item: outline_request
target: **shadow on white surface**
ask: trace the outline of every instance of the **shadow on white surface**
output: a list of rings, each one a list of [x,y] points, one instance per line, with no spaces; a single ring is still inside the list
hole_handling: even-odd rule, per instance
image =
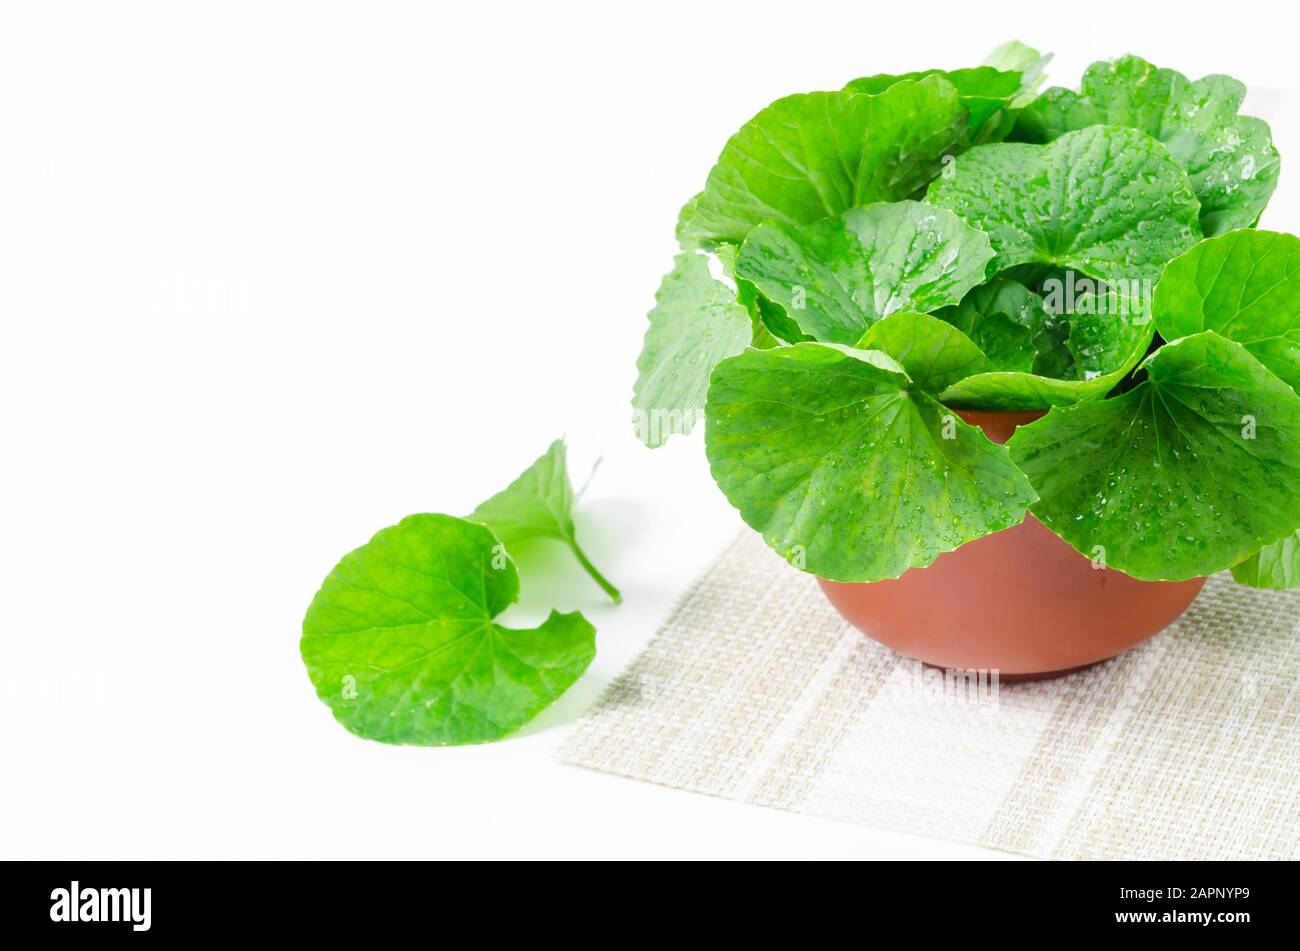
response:
[[[541,538],[517,544],[511,552],[521,576],[520,600],[497,619],[506,627],[528,627],[542,622],[553,609],[563,612],[580,611],[596,627],[598,658],[604,650],[612,624],[624,611],[633,585],[632,564],[620,554],[635,549],[639,535],[644,532],[650,508],[628,499],[613,498],[581,503],[576,519],[578,542],[592,562],[624,596],[624,604],[615,604],[582,569],[563,542]],[[557,701],[519,732],[520,736],[533,735],[575,722],[595,701],[609,680],[590,671]]]
[[[542,622],[552,609],[564,612],[579,610],[595,622],[590,612],[601,612],[615,605],[580,565],[562,542],[551,539],[530,539],[511,546],[510,551],[520,574],[520,599],[498,618],[506,626],[528,626]],[[576,517],[578,543],[591,561],[610,582],[621,591],[632,567],[620,554],[634,549],[647,515],[647,506],[626,499],[607,499],[583,504]]]

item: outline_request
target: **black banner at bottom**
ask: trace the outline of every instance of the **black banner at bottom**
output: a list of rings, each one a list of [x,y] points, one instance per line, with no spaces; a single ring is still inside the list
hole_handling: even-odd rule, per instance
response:
[[[284,932],[299,940],[319,937],[333,942],[426,933],[430,942],[447,939],[449,928],[485,927],[495,941],[507,935],[510,924],[551,933],[547,940],[562,940],[562,921],[582,935],[583,919],[623,914],[636,924],[639,939],[651,931],[697,942],[706,931],[724,938],[791,922],[816,933],[827,927],[862,929],[865,938],[900,929],[928,938],[1011,932],[1085,937],[1128,936],[1233,940],[1289,931],[1297,916],[1288,900],[1291,868],[1283,863],[897,863],[814,874],[768,867],[751,884],[742,870],[697,868],[645,876],[626,872],[596,874],[577,868],[558,874],[529,869],[458,867],[447,863],[9,862],[0,907],[8,930],[142,941],[153,935],[217,938]]]

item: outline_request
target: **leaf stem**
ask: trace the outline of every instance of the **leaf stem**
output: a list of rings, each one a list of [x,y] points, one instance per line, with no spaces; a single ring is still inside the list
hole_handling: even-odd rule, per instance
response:
[[[575,536],[569,535],[568,544],[574,555],[582,566],[592,578],[611,598],[616,603],[621,603],[622,598],[618,589],[606,579],[590,561],[577,543]]]

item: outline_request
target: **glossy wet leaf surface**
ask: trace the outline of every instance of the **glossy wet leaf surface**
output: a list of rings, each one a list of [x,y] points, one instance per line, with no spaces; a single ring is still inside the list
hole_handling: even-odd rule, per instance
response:
[[[935,316],[955,326],[968,336],[987,355],[991,370],[1049,374],[1043,370],[1063,348],[1068,327],[1058,331],[1056,319],[1045,309],[1042,297],[1016,281],[1000,278],[972,289],[960,303],[936,312]],[[1062,372],[1069,364],[1060,360]]]
[[[1005,451],[912,384],[900,365],[883,353],[818,343],[805,343],[768,351],[749,351],[718,364],[708,396],[706,446],[714,479],[748,524],[762,533],[768,544],[800,568],[834,581],[870,581],[896,577],[911,567],[930,564],[943,552],[1021,521],[1034,494]]]
[[[959,302],[968,290],[984,281],[986,264],[994,257],[987,237],[948,211],[912,201],[873,204],[848,210],[841,215],[799,227],[767,222],[754,229],[742,244],[736,263],[736,276],[753,284],[766,298],[778,304],[804,335],[823,341],[853,345],[874,321],[901,310],[930,311]]]
[[[1294,389],[1300,390],[1300,240],[1292,235],[1261,231],[1238,231],[1203,242],[1170,263],[1155,290],[1154,311],[1157,326],[1165,339],[1175,339],[1209,329],[1238,342]]]
[[[882,351],[897,361],[916,385],[928,393],[937,394],[960,379],[988,370],[990,361],[974,342],[957,328],[933,316],[912,312],[899,312],[872,325],[857,344],[857,348]]]
[[[863,204],[912,197],[939,173],[942,158],[955,150],[965,134],[967,114],[954,87],[940,77],[898,82],[876,96],[839,91],[798,94],[782,98],[759,113],[730,138],[709,176],[704,192],[688,208],[678,230],[683,241],[720,240],[739,241],[766,219],[789,225],[809,223]]]
[[[938,178],[929,189],[927,202],[953,211],[988,233],[997,256],[994,267],[999,271],[1029,263],[1076,270],[1101,281],[1155,284],[1166,262],[1191,247],[1200,237],[1199,206],[1186,177],[1161,143],[1138,131],[1123,128],[1093,127],[1061,136],[1049,145],[1002,143],[980,146],[956,157],[954,174]]]
[[[753,327],[751,345],[760,349],[769,349],[784,342],[793,343],[809,339],[787,315],[784,309],[764,296],[752,283],[736,275],[736,261],[740,246],[732,243],[720,243],[713,246],[712,252],[719,260],[725,273],[736,286],[736,299],[749,313]]]
[[[947,406],[1002,411],[1033,410],[1104,398],[1130,374],[1146,356],[1156,328],[1148,315],[1135,313],[1114,294],[1086,296],[1081,303],[1080,312],[1051,318],[1063,323],[1068,337],[1062,342],[1057,338],[1061,328],[1045,322],[1035,340],[1045,349],[1035,357],[1035,372],[1013,372],[997,371],[974,375],[956,382],[940,395]],[[1047,376],[1054,371],[1063,377]]]
[[[1200,202],[1203,233],[1212,236],[1255,224],[1276,187],[1281,162],[1265,121],[1237,114],[1247,93],[1244,85],[1231,77],[1216,74],[1193,82],[1177,71],[1158,68],[1136,56],[1124,56],[1112,62],[1095,62],[1086,70],[1079,93],[1058,87],[1047,90],[1019,115],[1015,132],[1029,142],[1048,142],[1075,130],[1100,124],[1135,128],[1163,142],[1190,177],[1192,188]]]
[[[1048,417],[1019,429],[1007,447],[1040,496],[1032,511],[1044,523],[1085,555],[1095,558],[1099,545],[1109,566],[1144,580],[1184,580],[1226,570],[1300,526],[1300,398],[1236,343],[1208,331],[1165,346],[1146,363],[1149,379],[1129,392],[1109,399],[1054,409]]]

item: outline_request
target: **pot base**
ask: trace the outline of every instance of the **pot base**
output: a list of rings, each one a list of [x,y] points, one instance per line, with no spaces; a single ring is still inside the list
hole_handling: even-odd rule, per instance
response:
[[[897,579],[871,583],[842,583],[817,579],[828,599],[844,618],[870,637],[929,666],[943,669],[999,671],[999,682],[1023,682],[1064,676],[1092,666],[1152,637],[1180,617],[1207,583],[1204,578],[1180,582],[1144,582],[1093,563],[1028,514],[1021,525],[978,539],[941,556],[929,567],[912,569]],[[1044,416],[1046,411],[1002,412],[955,410],[964,421],[980,428],[993,443],[1004,444],[1018,428]]]
[[[960,670],[998,669],[1000,679],[1060,676],[1114,656],[1162,631],[1187,609],[1205,584],[1205,579],[1177,582],[1142,582],[1115,570],[1098,568],[1030,515],[1018,526],[976,540],[940,556],[931,566],[910,570],[897,579],[871,583],[842,583],[818,579],[826,596],[842,616],[872,638],[901,653],[935,667]]]
[[[1104,662],[1104,660],[1068,669],[1037,673],[1003,674],[999,671],[999,683],[1012,685],[1030,683],[1057,679],[1088,670]],[[925,667],[942,672],[946,669],[922,662]]]

